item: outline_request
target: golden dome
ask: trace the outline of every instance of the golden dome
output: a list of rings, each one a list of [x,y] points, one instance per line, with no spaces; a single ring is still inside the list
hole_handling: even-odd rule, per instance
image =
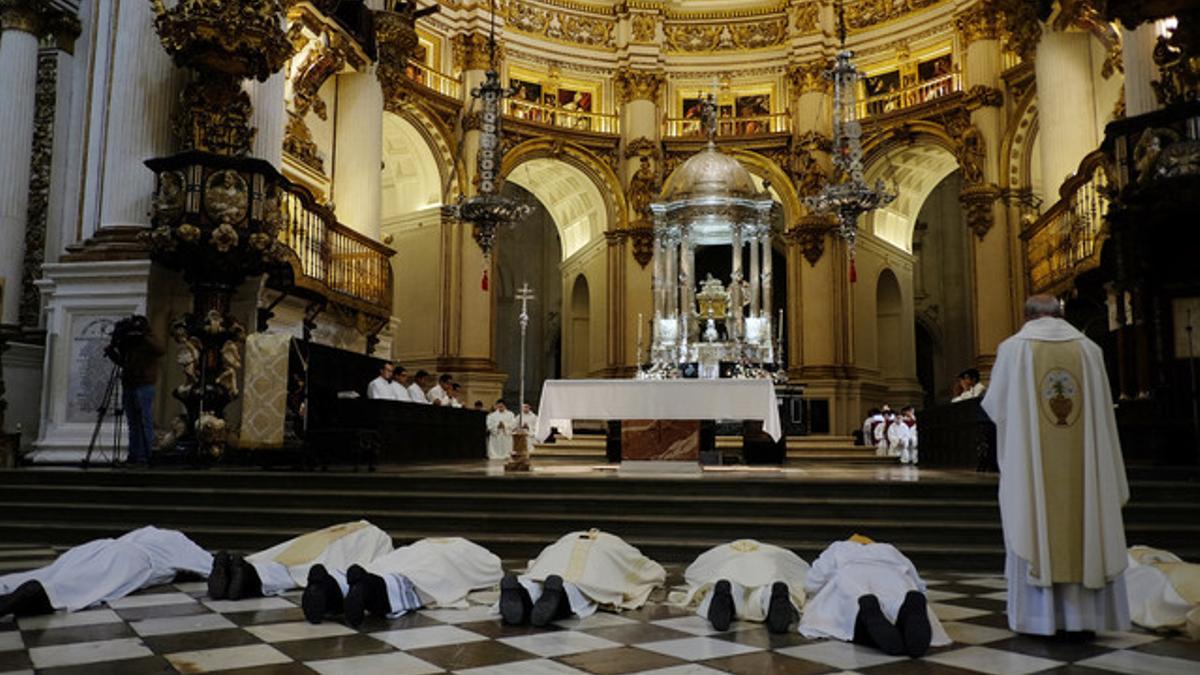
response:
[[[753,199],[761,196],[750,173],[737,159],[723,153],[710,143],[705,149],[686,160],[670,177],[663,188],[661,201],[671,202],[708,197],[745,198]]]

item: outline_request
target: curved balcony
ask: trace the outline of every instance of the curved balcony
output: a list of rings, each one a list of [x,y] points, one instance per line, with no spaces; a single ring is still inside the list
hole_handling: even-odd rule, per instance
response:
[[[413,83],[435,92],[445,97],[462,101],[462,84],[460,78],[441,72],[425,64],[410,58],[406,65],[404,74]]]
[[[717,137],[741,137],[785,133],[791,133],[791,115],[787,111],[765,115],[729,117],[724,115],[717,121]],[[688,118],[666,117],[663,123],[663,137],[680,139],[687,138],[699,138],[703,136],[702,123],[699,118]]]
[[[1104,225],[1110,204],[1109,191],[1108,158],[1103,150],[1095,150],[1084,158],[1075,174],[1065,181],[1060,190],[1060,199],[1051,206],[1033,223],[1022,232],[1028,284],[1031,293],[1055,293],[1065,289],[1080,274],[1098,266],[1100,262],[1100,246],[1104,238]]]
[[[859,101],[857,113],[860,119],[880,116],[920,106],[962,90],[961,74],[957,72],[952,72],[906,87],[867,97]]]
[[[620,128],[618,116],[614,114],[593,112],[570,108],[568,104],[564,106],[550,106],[507,97],[504,101],[503,113],[511,117],[532,124],[586,132],[618,135]]]

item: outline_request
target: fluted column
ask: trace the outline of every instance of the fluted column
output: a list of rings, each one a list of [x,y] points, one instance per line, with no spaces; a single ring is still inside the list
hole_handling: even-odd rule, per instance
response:
[[[379,238],[381,199],[383,96],[380,85],[373,68],[369,66],[368,71],[337,76],[338,102],[334,172],[333,177],[333,199],[339,221],[374,240]]]
[[[286,69],[272,75],[266,82],[247,80],[243,85],[251,100],[253,108],[250,124],[257,129],[251,152],[252,156],[268,161],[278,170],[282,165],[282,147],[287,119],[285,101]]]
[[[1067,177],[1074,173],[1083,157],[1098,147],[1098,135],[1092,110],[1094,93],[1090,44],[1090,35],[1082,32],[1066,32],[1045,30],[1038,45],[1035,63],[1038,98],[1039,137],[1051,141],[1041,143],[1041,159],[1047,195],[1051,202],[1056,200],[1059,188]]]
[[[40,20],[34,2],[0,5],[0,243],[0,282],[3,286],[3,294],[0,299],[0,323],[16,323],[19,315],[26,224],[29,194],[30,164],[33,137]]]
[[[1150,112],[1159,108],[1151,83],[1158,78],[1158,72],[1153,60],[1153,52],[1157,36],[1157,23],[1144,23],[1132,31],[1122,27],[1122,51],[1126,116],[1131,117]]]

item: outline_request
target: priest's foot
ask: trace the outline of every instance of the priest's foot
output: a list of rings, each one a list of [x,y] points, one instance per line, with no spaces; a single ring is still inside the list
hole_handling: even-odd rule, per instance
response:
[[[261,597],[263,593],[261,580],[255,568],[240,555],[232,555],[230,561],[230,571],[227,598],[234,601],[248,598]]]
[[[854,641],[861,644],[874,647],[889,655],[896,656],[904,653],[904,644],[899,630],[889,621],[883,613],[877,597],[873,595],[865,595],[859,598],[859,611],[856,619]]]
[[[310,623],[319,624],[327,614],[335,614],[342,611],[344,602],[341,591],[335,579],[331,576],[323,565],[317,564],[310,568],[305,589],[302,595],[301,604],[305,617]]]
[[[226,551],[218,551],[213,558],[213,564],[207,582],[209,599],[220,600],[227,598],[230,583],[231,565],[231,555]]]
[[[0,596],[0,618],[11,614],[17,617],[32,616],[51,613],[54,611],[43,586],[36,579],[25,582],[16,588],[12,593]]]
[[[551,575],[543,582],[543,592],[531,610],[530,623],[536,627],[543,627],[554,621],[571,616],[570,604],[565,591],[562,578],[557,575]]]
[[[377,616],[385,616],[391,613],[386,584],[382,577],[370,573],[356,563],[347,570],[347,581],[350,587],[344,602],[345,621],[351,627],[356,628],[361,625],[367,612]]]
[[[773,583],[766,619],[767,627],[770,633],[781,634],[786,633],[791,624],[796,617],[797,613],[791,602],[789,587],[782,581]]]
[[[708,620],[717,631],[727,631],[734,617],[735,609],[731,589],[730,581],[722,579],[714,585],[707,615]]]
[[[901,634],[906,651],[910,657],[919,658],[926,653],[930,645],[932,634],[932,630],[929,620],[926,599],[922,593],[914,590],[908,592],[897,613],[896,628]]]
[[[509,625],[522,625],[529,622],[533,604],[528,592],[520,583],[515,575],[509,574],[500,581],[500,597],[499,604],[502,621]]]

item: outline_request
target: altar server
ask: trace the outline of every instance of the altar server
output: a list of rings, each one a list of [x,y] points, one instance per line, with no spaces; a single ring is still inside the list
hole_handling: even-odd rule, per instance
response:
[[[599,606],[614,611],[639,608],[645,603],[652,590],[665,581],[666,573],[661,566],[615,535],[594,529],[569,533],[545,548],[529,566],[526,574],[505,576],[500,585],[501,593],[499,607],[504,623],[516,625],[527,623],[540,627],[572,615],[584,618],[591,616]]]
[[[0,618],[10,614],[21,616],[48,613],[55,610],[78,611],[100,603],[120,599],[140,589],[170,582],[182,571],[207,576],[214,557],[178,531],[143,526],[116,539],[94,540],[67,550],[48,566],[34,570],[0,576]]]
[[[393,381],[394,372],[392,363],[385,363],[380,368],[379,375],[369,383],[367,393],[368,399],[397,400],[397,396]]]
[[[804,588],[809,565],[794,553],[783,548],[749,539],[743,539],[720,545],[701,554],[685,571],[684,576],[689,588],[681,599],[671,598],[682,606],[697,605],[697,613],[707,618],[716,630],[727,631],[732,619],[765,622],[771,633],[784,633],[797,617],[805,599]]]
[[[1121,509],[1129,494],[1102,350],[1063,319],[1057,298],[1036,295],[1026,302],[1026,325],[999,346],[989,388],[981,405],[997,426],[997,453],[1000,470],[999,499],[1007,557],[1009,627],[1016,632],[1046,635],[1126,630],[1129,625],[1129,609],[1122,576],[1128,560]]]
[[[423,539],[362,565],[352,565],[346,570],[320,565],[313,565],[302,601],[305,616],[311,623],[319,623],[324,615],[344,610],[347,624],[353,627],[361,625],[367,611],[377,616],[392,618],[422,607],[439,608],[467,608],[467,596],[471,591],[495,586],[503,575],[500,559],[485,548],[468,540],[456,537]]]
[[[889,438],[889,433],[891,426],[896,422],[894,413],[891,409],[885,406],[881,413],[883,420],[874,426],[874,440],[876,447],[876,456],[899,456],[899,448],[893,447]]]
[[[928,605],[925,595],[926,587],[910,560],[889,544],[877,543],[857,534],[848,540],[832,543],[813,563],[807,575],[805,587],[807,601],[798,631],[807,638],[831,638],[874,646],[891,655],[907,654],[915,658],[924,654],[930,645],[939,646],[950,644],[951,640]]]
[[[508,410],[503,399],[496,401],[493,411],[486,418],[486,427],[489,435],[487,450],[488,460],[507,460],[512,453],[513,443],[512,435],[517,426],[517,418],[512,412]]]
[[[521,412],[519,422],[520,428],[527,431],[531,434],[536,430],[538,421],[537,415],[533,410],[531,405],[526,401],[521,407]]]
[[[1151,630],[1177,630],[1185,633],[1194,640],[1200,640],[1200,564],[1185,562],[1170,552],[1143,546],[1133,546],[1128,550],[1129,565],[1124,574],[1131,619],[1133,623]]]
[[[888,427],[889,447],[898,450],[900,462],[904,464],[914,464],[918,463],[917,436],[917,425],[914,408],[906,405],[901,411],[900,416]]]
[[[872,446],[875,444],[874,439],[874,431],[875,425],[883,421],[883,417],[879,408],[871,408],[868,412],[862,426],[862,445]]]
[[[306,585],[310,568],[317,563],[331,568],[345,569],[354,564],[364,564],[393,551],[391,536],[364,519],[335,525],[300,536],[244,558],[221,551],[214,555],[208,580],[208,594],[210,598],[237,600],[244,598],[276,595]]]

